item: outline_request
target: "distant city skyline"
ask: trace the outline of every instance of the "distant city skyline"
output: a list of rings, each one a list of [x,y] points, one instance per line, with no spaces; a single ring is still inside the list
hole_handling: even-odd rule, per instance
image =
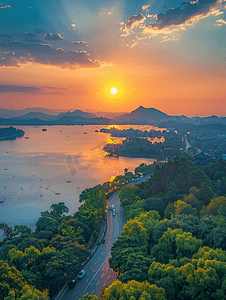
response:
[[[10,109],[24,109],[30,107],[43,107],[49,109],[118,112],[130,112],[141,105],[148,108],[152,107],[170,115],[203,116],[226,116],[226,75],[225,38],[226,20],[225,16],[226,0],[198,0],[194,1],[170,0],[130,1],[126,0],[98,2],[89,0],[65,1],[55,0],[55,2],[27,0],[20,2],[13,0],[4,0],[0,5],[0,107]]]

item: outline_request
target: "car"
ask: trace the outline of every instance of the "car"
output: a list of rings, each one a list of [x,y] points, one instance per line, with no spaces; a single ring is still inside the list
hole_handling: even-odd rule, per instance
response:
[[[85,270],[81,270],[78,275],[78,279],[82,279],[83,277],[86,273],[86,271]]]
[[[75,279],[71,281],[69,285],[70,288],[72,288],[77,284],[77,280]]]
[[[115,212],[116,213],[114,208],[112,211],[112,215],[115,216]]]
[[[109,208],[109,210],[114,210],[115,209],[114,205],[111,205]]]

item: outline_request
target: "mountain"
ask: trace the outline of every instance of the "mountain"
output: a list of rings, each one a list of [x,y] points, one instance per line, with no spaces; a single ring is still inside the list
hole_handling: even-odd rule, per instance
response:
[[[40,112],[49,115],[55,116],[59,114],[59,111],[56,111],[40,107],[36,107],[32,108],[28,108],[21,110],[13,110],[2,108],[0,108],[0,118],[10,118],[19,117],[27,114],[31,112]]]
[[[86,119],[87,118],[97,118],[97,116],[92,113],[84,112],[80,110],[76,110],[72,112],[69,111],[65,113],[61,113],[52,119],[53,120],[58,120],[62,118],[66,118],[81,117]]]
[[[140,124],[151,124],[153,123],[167,121],[172,117],[164,113],[159,110],[152,108],[145,108],[141,105],[140,107],[130,113],[119,116],[112,119],[113,123],[118,123],[123,124],[121,123]]]
[[[95,114],[95,116],[99,117],[103,117],[111,119],[125,114],[128,112],[115,112],[101,111],[93,109],[94,110],[90,109],[86,109],[86,112],[91,112]]]
[[[26,114],[16,118],[23,119],[35,119],[35,118],[46,121],[47,120],[49,120],[53,118],[53,115],[49,115],[41,112],[30,112]]]

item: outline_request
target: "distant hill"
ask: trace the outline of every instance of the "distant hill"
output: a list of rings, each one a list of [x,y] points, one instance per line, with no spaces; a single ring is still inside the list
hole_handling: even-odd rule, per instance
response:
[[[151,124],[166,128],[180,128],[184,127],[184,130],[188,130],[188,126],[196,125],[198,126],[206,124],[226,124],[226,117],[209,116],[207,117],[192,117],[190,118],[183,115],[179,116],[172,116],[154,108],[146,108],[141,106],[129,113],[125,113],[103,112],[95,110],[94,114],[90,108],[85,111],[78,110],[70,111],[61,111],[56,109],[52,110],[40,107],[28,108],[21,110],[11,110],[0,108],[0,124],[3,125],[72,125],[94,124],[96,125],[101,124],[129,124],[133,125],[138,124]]]
[[[59,111],[56,111],[40,107],[36,107],[32,108],[28,108],[21,110],[13,110],[2,108],[0,108],[0,118],[10,118],[19,117],[27,114],[31,112],[40,112],[49,115],[55,116],[59,114]]]
[[[130,113],[119,116],[112,119],[113,123],[117,123],[117,122],[121,124],[123,123],[138,124],[150,124],[158,122],[166,121],[170,119],[172,117],[154,108],[145,108],[142,106],[140,106],[140,107]]]
[[[97,118],[97,116],[92,113],[86,112],[84,112],[80,110],[76,110],[72,112],[69,111],[65,113],[61,113],[54,118],[52,119],[54,120],[58,120],[62,118],[71,118],[75,117],[90,118]]]
[[[54,117],[53,115],[49,115],[41,112],[30,112],[26,114],[16,118],[25,119],[32,119],[36,118],[42,120],[49,120],[53,118]]]
[[[119,116],[120,116],[128,113],[124,112],[114,112],[102,111],[96,110],[86,109],[86,112],[93,112],[91,113],[95,114],[95,116],[99,117],[103,117],[107,118],[112,119]]]

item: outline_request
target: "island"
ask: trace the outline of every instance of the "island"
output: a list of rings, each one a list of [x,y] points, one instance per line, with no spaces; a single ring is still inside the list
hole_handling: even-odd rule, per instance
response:
[[[125,139],[115,140],[113,139],[111,143],[106,144],[103,149],[107,154],[107,156],[122,156],[135,157],[154,158],[162,160],[166,160],[167,158],[172,159],[175,157],[180,155],[181,151],[185,149],[186,145],[182,135],[176,131],[172,130],[155,130],[151,129],[150,131],[135,130],[131,128],[126,130],[120,130],[115,127],[110,128],[112,129],[101,129],[100,132],[110,133],[112,137],[124,138]]]
[[[18,137],[23,137],[25,133],[23,130],[14,128],[14,127],[11,126],[7,128],[1,128],[0,126],[0,141],[7,140],[14,140]]]

